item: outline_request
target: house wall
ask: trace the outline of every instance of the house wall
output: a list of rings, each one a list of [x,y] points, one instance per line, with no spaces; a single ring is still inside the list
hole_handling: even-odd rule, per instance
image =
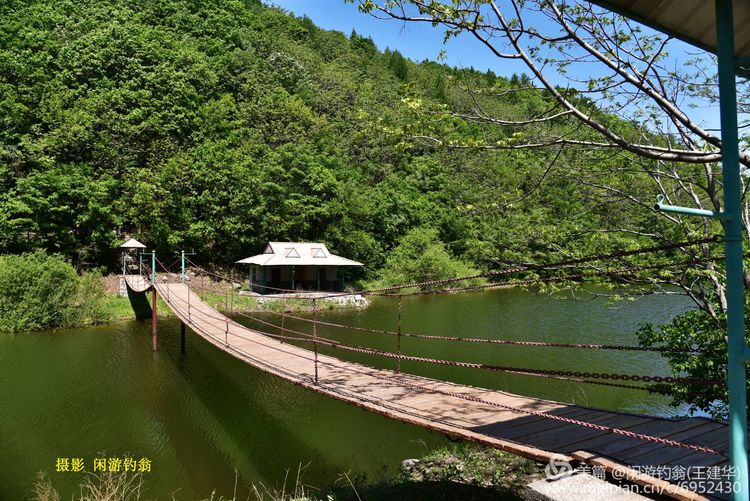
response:
[[[263,294],[268,294],[278,292],[261,286],[264,285],[284,289],[291,289],[293,284],[295,289],[312,290],[318,290],[318,268],[320,275],[320,290],[327,291],[339,291],[341,287],[341,273],[336,266],[294,266],[295,273],[293,278],[292,266],[278,266],[270,267],[252,266],[255,270],[253,291]]]

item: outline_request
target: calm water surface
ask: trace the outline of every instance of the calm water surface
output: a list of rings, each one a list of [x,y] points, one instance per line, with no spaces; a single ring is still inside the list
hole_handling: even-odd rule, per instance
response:
[[[152,461],[152,472],[147,477],[147,499],[207,499],[215,488],[218,495],[231,495],[237,471],[242,499],[253,482],[280,487],[287,469],[295,472],[299,464],[308,464],[304,482],[323,487],[332,484],[344,472],[367,475],[371,480],[392,476],[401,461],[448,442],[443,436],[392,421],[275,379],[228,356],[188,333],[188,356],[179,354],[179,322],[166,318],[159,321],[159,353],[150,351],[150,324],[133,321],[91,328],[0,337],[0,500],[29,500],[36,472],[47,471],[65,499],[69,499],[82,474],[54,472],[57,457],[83,457],[89,470],[96,455],[147,457]],[[504,290],[460,295],[404,298],[403,331],[460,336],[586,343],[637,344],[633,332],[642,321],[664,322],[691,306],[684,297],[649,297],[611,309],[603,298],[590,301],[564,300],[517,290]],[[666,367],[659,354],[456,343],[403,339],[403,352],[441,358],[537,368],[667,375]],[[665,399],[645,392],[404,362],[403,371],[522,394],[616,410],[663,415],[681,413]],[[320,316],[335,322],[390,329],[396,327],[395,300],[380,297],[363,311],[326,311]],[[322,335],[380,349],[394,349],[395,338],[321,328]],[[394,362],[323,348],[334,356],[390,368]],[[288,326],[310,328],[305,323]]]

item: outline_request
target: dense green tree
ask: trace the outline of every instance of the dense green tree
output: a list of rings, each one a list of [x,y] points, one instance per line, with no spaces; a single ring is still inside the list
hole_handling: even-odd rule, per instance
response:
[[[324,240],[333,250],[364,262],[371,278],[407,234],[418,228],[436,232],[448,255],[480,269],[548,257],[563,244],[574,252],[611,248],[639,237],[614,238],[590,230],[616,227],[633,208],[607,206],[590,187],[543,174],[545,165],[556,159],[555,169],[571,168],[585,159],[573,154],[538,151],[479,151],[468,148],[456,153],[403,140],[408,133],[437,134],[456,144],[473,144],[479,137],[508,145],[520,139],[511,127],[489,128],[470,119],[445,113],[447,109],[469,112],[478,97],[494,113],[543,113],[548,99],[540,90],[505,91],[530,82],[524,74],[507,79],[494,73],[455,69],[434,62],[414,63],[397,51],[379,52],[370,38],[319,29],[311,21],[253,1],[227,0],[205,3],[176,0],[134,1],[38,0],[2,4],[0,33],[0,253],[20,253],[40,249],[63,254],[79,267],[117,266],[113,254],[118,240],[134,234],[162,255],[174,255],[180,248],[195,249],[197,261],[225,267],[238,258],[260,251],[265,240]],[[550,134],[569,125],[564,117],[539,126]],[[613,171],[610,184],[638,183]],[[629,158],[611,158],[602,168],[627,165]],[[489,101],[483,94],[504,96]]]
[[[429,228],[415,228],[407,233],[400,239],[399,243],[388,257],[376,280],[369,286],[375,288],[448,278],[464,277],[477,274],[478,270],[452,256],[440,240],[437,231]],[[450,287],[450,284],[433,286],[425,285],[418,287],[419,290],[430,290]],[[462,282],[461,285],[472,285],[482,283],[481,278]],[[411,289],[405,289],[406,293]]]

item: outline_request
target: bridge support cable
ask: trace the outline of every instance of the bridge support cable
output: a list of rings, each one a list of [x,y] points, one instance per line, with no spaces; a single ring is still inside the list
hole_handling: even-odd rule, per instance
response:
[[[413,294],[400,287],[387,295],[397,297],[396,329],[392,331],[340,324],[320,320],[320,299],[340,294],[312,298],[312,319],[308,314],[296,315],[287,313],[287,301],[310,298],[283,296],[281,312],[271,307],[269,313],[280,316],[281,325],[245,313],[235,303],[234,276],[230,275],[228,288],[218,284],[218,291],[206,286],[205,277],[209,277],[208,286],[212,283],[211,274],[203,273],[199,288],[211,292],[211,302],[224,307],[226,314],[222,315],[197,297],[191,298],[193,293],[187,285],[164,283],[154,288],[181,319],[181,353],[185,353],[184,332],[186,324],[217,347],[257,366],[273,368],[271,372],[304,385],[309,388],[359,405],[396,418],[445,432],[445,427],[465,429],[469,435],[460,432],[456,436],[478,436],[477,426],[467,426],[472,420],[435,414],[416,402],[401,401],[380,390],[361,393],[353,390],[363,383],[377,389],[379,380],[389,387],[398,388],[397,394],[417,395],[431,393],[442,397],[418,397],[420,403],[430,398],[454,411],[468,406],[452,399],[476,403],[481,411],[506,416],[505,411],[587,428],[600,440],[609,440],[608,433],[664,446],[685,449],[681,456],[693,457],[697,454],[724,455],[722,444],[684,442],[675,438],[689,438],[673,432],[664,432],[662,428],[643,428],[627,425],[620,428],[611,427],[594,412],[572,412],[562,404],[550,402],[548,407],[535,405],[532,400],[494,390],[472,389],[453,383],[434,380],[402,372],[402,361],[423,363],[493,371],[520,376],[535,377],[656,392],[661,390],[645,385],[622,384],[615,381],[698,385],[702,384],[721,385],[720,381],[696,378],[583,372],[516,367],[430,358],[404,354],[401,343],[404,336],[428,340],[530,346],[638,351],[674,351],[658,347],[504,340],[421,334],[403,332],[403,296]],[[396,336],[395,352],[376,349],[344,343],[321,335],[321,326],[345,329],[352,332],[371,332]],[[328,348],[393,360],[395,364],[384,362],[390,369],[377,369],[331,357]],[[230,318],[229,314],[242,316],[254,322],[270,326],[273,332],[246,326]],[[592,276],[615,273],[624,270],[629,273],[664,266],[657,265],[616,270],[597,270]],[[570,275],[531,279],[536,283],[570,279]],[[302,332],[292,319],[311,323],[311,332]],[[312,343],[312,353],[299,347],[296,343]],[[349,386],[347,371],[359,381]],[[294,358],[312,361],[313,374],[307,362],[294,362]],[[484,406],[502,409],[500,413],[483,410]],[[150,281],[155,285],[156,272],[154,263]],[[700,354],[696,349],[674,350]],[[404,415],[413,415],[416,421],[409,421]],[[278,357],[271,349],[285,354]],[[212,294],[223,294],[225,298],[217,298]],[[494,438],[489,434],[479,440]],[[556,409],[567,409],[558,415]],[[681,453],[668,452],[672,457]],[[373,402],[369,407],[362,402]],[[346,340],[351,338],[334,336]]]
[[[707,384],[717,384],[717,381],[705,381],[686,378],[673,378],[666,376],[647,376],[620,374],[604,374],[570,371],[546,371],[535,369],[487,366],[482,369],[497,370],[511,374],[552,379],[580,383],[647,391],[651,393],[667,394],[666,390],[657,387],[618,383],[606,381],[608,379],[615,380],[619,379],[660,383]],[[454,341],[498,342],[502,344],[515,344],[535,346],[544,346],[655,351],[663,351],[657,347],[644,348],[633,346],[607,345],[586,345],[496,340],[477,338],[461,338],[408,334],[404,334],[429,339],[444,339]],[[286,317],[316,323],[316,335],[318,331],[317,325],[330,325],[358,330],[357,327],[327,322],[286,314],[285,305],[281,313],[270,309],[271,313],[282,316],[282,322],[284,329],[281,334],[271,336],[281,342],[288,341],[298,341],[305,342],[306,340],[283,335],[287,332],[307,336],[311,335],[288,328],[285,322]],[[383,355],[381,351],[349,345],[318,336],[313,350],[320,344],[334,348],[365,353],[376,356],[393,356],[393,354]],[[410,360],[445,365],[459,365],[468,363],[445,360],[421,360],[417,357]],[[240,315],[280,330],[280,326],[237,311]],[[397,345],[396,362],[396,373],[400,372],[400,363],[403,358],[400,351],[400,346]],[[396,332],[359,328],[365,330],[396,335],[398,344],[398,327]],[[696,352],[688,349],[675,351]],[[688,390],[689,393],[696,394],[695,390]],[[287,298],[283,298],[284,306]]]
[[[673,348],[657,346],[645,346],[587,343],[563,343],[527,340],[514,340],[457,336],[447,336],[405,332],[401,331],[401,336],[419,339],[455,342],[544,347],[588,349],[633,351],[677,353],[714,353],[709,350],[701,350],[689,348]],[[398,330],[377,329],[348,324],[337,323],[318,319],[317,324],[321,325],[359,332],[398,336]],[[269,308],[267,312],[281,317],[284,325],[288,319],[306,322],[313,322],[310,318],[294,315],[287,312],[286,301],[291,300],[300,300],[304,298],[292,298],[284,297],[278,300],[283,304],[280,312]],[[192,287],[201,290],[221,294],[222,291],[196,284]]]
[[[581,268],[581,265],[597,261],[606,261],[669,250],[683,249],[683,248],[720,242],[721,236],[711,236],[702,239],[682,241],[630,250],[566,259],[551,263],[533,264],[525,264],[498,270],[494,270],[467,276],[444,279],[423,281],[381,288],[349,292],[331,293],[320,298],[346,296],[354,294],[367,295],[378,295],[384,293],[419,287],[433,287],[475,279],[499,277],[526,272],[533,272],[571,268]],[[571,277],[584,278],[588,276],[599,276],[611,274],[615,274],[619,271],[642,271],[664,267],[665,265],[646,266],[625,268],[621,270],[608,270],[590,274],[576,274]],[[188,258],[185,258],[191,265],[200,270],[205,274],[226,281],[232,279],[217,273],[211,272],[198,265]],[[267,290],[292,294],[300,292],[293,289],[286,289],[254,284]],[[489,284],[483,287],[470,287],[458,289],[448,289],[456,292],[474,290],[480,290],[494,286],[502,286],[502,284]],[[689,262],[694,264],[698,258],[692,257]],[[544,279],[534,279],[538,282]]]
[[[690,378],[675,378],[667,376],[647,376],[623,374],[596,373],[509,367],[421,357],[401,354],[400,359],[409,361],[467,368],[480,369],[517,375],[536,377],[607,386],[648,391],[654,393],[662,393],[658,389],[640,385],[613,383],[607,380],[615,380],[674,383],[678,382],[694,384],[717,384],[719,381]],[[350,345],[317,335],[317,343],[332,348],[386,358],[399,358],[397,354],[385,351]],[[284,339],[312,343],[312,334],[292,329],[286,327],[285,332],[295,334],[303,338],[283,336]],[[239,311],[239,315],[263,325],[278,329],[279,325]],[[275,334],[268,334],[275,338],[282,338],[282,336]],[[590,379],[604,379],[602,381]]]
[[[512,412],[535,416],[598,430],[609,433],[617,434],[663,445],[681,448],[713,455],[723,455],[723,451],[700,445],[667,438],[589,422],[557,415],[546,412],[509,405],[458,392],[452,392],[429,386],[421,385],[412,381],[419,376],[393,375],[379,375],[377,369],[352,364],[348,364],[353,372],[376,378],[380,380],[405,386],[427,392],[434,393],[505,409]],[[244,336],[239,333],[233,333],[233,335],[245,340],[260,344],[267,348],[272,348],[312,362],[317,365],[335,366],[330,362],[301,354],[285,351],[281,346],[275,347],[253,338],[252,334],[258,334],[269,337],[276,337],[277,335],[259,330],[249,329],[239,324],[235,324],[246,331],[248,335]],[[319,379],[316,383],[328,390],[325,380]],[[325,338],[317,336],[315,341],[320,344],[326,344]],[[299,341],[312,341],[308,338],[292,338]],[[242,356],[249,356],[244,351]],[[226,348],[232,350],[231,345]]]
[[[397,363],[403,360],[480,369],[543,377],[548,376],[577,378],[584,383],[588,379],[619,380],[641,382],[677,384],[701,384],[712,385],[721,383],[717,380],[681,377],[619,374],[579,371],[569,371],[545,369],[537,369],[501,366],[468,362],[446,360],[404,355],[400,351],[394,353],[351,345],[330,339],[320,337],[317,332],[317,299],[313,299],[313,306],[314,316],[313,320],[315,348],[320,344],[346,350],[384,357],[396,358]],[[241,316],[247,317],[253,320],[279,329],[279,325],[239,312]],[[305,336],[310,336],[308,334],[292,330],[285,326],[285,331]],[[307,320],[302,317],[291,316],[289,317]],[[652,390],[649,388],[635,387],[641,389]]]
[[[277,335],[245,327],[235,321],[230,321],[232,337],[243,341],[237,346],[214,342],[216,346],[239,358],[286,379],[300,383],[327,395],[353,403],[393,418],[422,425],[451,435],[451,430],[466,430],[455,435],[477,441],[487,440],[488,445],[503,448],[503,437],[497,438],[477,432],[476,425],[468,426],[465,422],[436,415],[414,403],[387,396],[370,395],[349,390],[347,384],[341,382],[341,370],[379,381],[388,386],[404,388],[474,403],[484,407],[493,407],[512,413],[534,417],[598,431],[602,437],[608,434],[617,435],[649,443],[686,450],[690,453],[723,456],[723,451],[716,447],[676,440],[677,434],[658,431],[640,433],[632,425],[619,428],[609,426],[588,414],[586,419],[565,417],[571,413],[558,413],[546,408],[540,408],[534,404],[500,398],[501,392],[495,397],[491,390],[469,388],[454,384],[406,374],[400,375],[324,356],[316,360],[309,351],[271,341]],[[227,322],[226,317],[211,309],[205,303],[199,302],[194,315],[194,328],[200,336],[218,341],[210,332],[211,319],[217,320],[220,324]],[[317,384],[309,374],[293,370],[293,358],[309,360],[330,371],[335,371],[338,376],[331,380],[326,379],[327,372],[320,373]],[[184,306],[188,299],[176,293],[171,295],[172,301],[168,304],[177,314],[184,313]],[[269,349],[286,354],[286,358],[273,356],[267,361],[260,353],[267,353]],[[248,349],[250,343],[259,345],[260,350],[256,356],[252,348]],[[464,407],[449,400],[442,401],[453,408]],[[318,343],[325,344],[325,338],[317,337]],[[305,340],[297,337],[296,341],[310,341],[309,337]],[[192,292],[185,287],[188,296]],[[521,443],[520,448],[529,448]],[[264,336],[270,339],[263,342]]]

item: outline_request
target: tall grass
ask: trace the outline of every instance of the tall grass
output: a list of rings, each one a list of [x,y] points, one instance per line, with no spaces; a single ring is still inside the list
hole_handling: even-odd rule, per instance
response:
[[[79,492],[71,497],[71,501],[140,501],[142,493],[143,481],[141,473],[125,472],[106,472],[99,474],[87,473],[84,479],[79,485]],[[35,487],[35,496],[32,501],[60,501],[60,496],[48,477],[43,473],[39,473]]]

